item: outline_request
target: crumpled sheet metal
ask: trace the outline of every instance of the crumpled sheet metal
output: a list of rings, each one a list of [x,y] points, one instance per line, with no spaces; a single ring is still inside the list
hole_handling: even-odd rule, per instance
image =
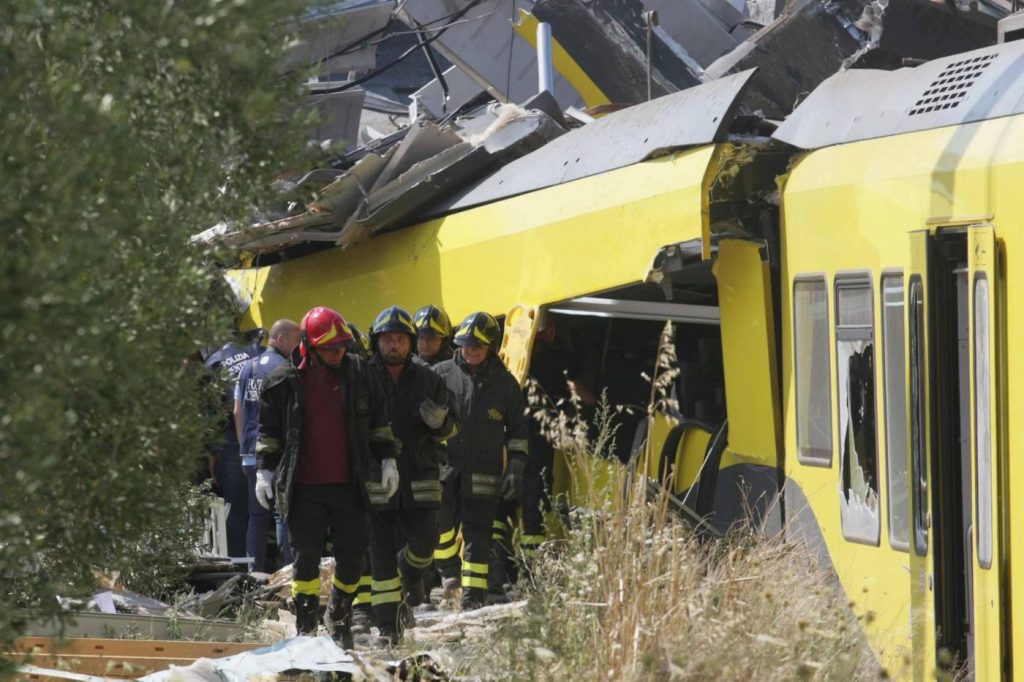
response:
[[[430,211],[428,215],[441,215],[617,169],[678,149],[722,141],[737,110],[741,96],[754,71],[750,70],[617,111],[555,139],[537,151],[517,159],[456,198]]]
[[[804,0],[792,3],[777,20],[758,31],[706,68],[705,75],[715,78],[753,68],[758,70],[743,101],[744,112],[760,111],[769,119],[783,119],[794,109],[798,101],[835,73],[850,67],[891,69],[899,67],[904,59],[931,59],[975,49],[992,43],[995,37],[994,20],[976,11],[954,12],[944,4],[927,0]]]

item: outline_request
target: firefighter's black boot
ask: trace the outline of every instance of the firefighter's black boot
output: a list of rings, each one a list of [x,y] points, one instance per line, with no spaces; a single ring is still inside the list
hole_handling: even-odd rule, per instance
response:
[[[462,587],[461,607],[463,611],[478,609],[486,605],[487,590],[475,587]]]
[[[316,636],[319,606],[319,595],[298,594],[294,597],[296,621],[296,630],[298,635]]]
[[[333,638],[342,649],[354,649],[354,642],[352,630],[352,602],[355,595],[346,593],[333,586],[325,617],[326,625]]]
[[[369,633],[374,623],[372,607],[370,604],[360,604],[353,606],[352,626],[351,627],[353,634],[364,634]]]
[[[421,605],[426,599],[423,581],[423,570],[412,566],[407,558],[407,548],[403,548],[398,554],[398,568],[402,581],[402,589],[404,596],[404,604],[411,608]]]

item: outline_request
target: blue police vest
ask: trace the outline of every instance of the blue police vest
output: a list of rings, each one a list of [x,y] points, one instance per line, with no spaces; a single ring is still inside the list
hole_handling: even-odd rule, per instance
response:
[[[288,360],[276,348],[269,348],[260,355],[245,364],[240,372],[234,398],[241,402],[242,431],[242,441],[240,445],[243,466],[255,466],[255,448],[259,433],[258,417],[259,413],[259,395],[262,384],[272,371]]]

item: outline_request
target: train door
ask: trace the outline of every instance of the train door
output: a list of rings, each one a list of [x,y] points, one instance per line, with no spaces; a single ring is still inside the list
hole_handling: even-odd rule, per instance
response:
[[[930,436],[928,326],[929,319],[928,310],[928,232],[921,231],[910,234],[910,255],[907,282],[906,328],[907,332],[907,412],[909,423],[908,469],[910,478],[912,537],[910,552],[911,586],[911,628],[914,657],[914,680],[933,679],[935,642],[935,610],[932,567],[931,516],[930,464],[928,454],[930,450]]]
[[[1008,672],[1004,667],[1004,630],[1001,585],[1000,499],[1000,469],[1003,463],[1000,434],[1001,415],[998,385],[1000,375],[1000,330],[997,295],[1001,290],[998,252],[993,227],[987,224],[968,227],[966,280],[970,390],[970,462],[973,502],[966,514],[973,520],[967,538],[973,608],[971,613],[972,653],[976,680],[998,680]]]
[[[912,632],[915,655],[915,679],[931,679],[936,666],[956,672],[965,679],[999,679],[1003,671],[1004,629],[1001,615],[999,517],[999,417],[997,383],[999,360],[997,301],[998,279],[996,242],[991,224],[942,228],[932,237],[925,231],[912,233],[907,313],[911,508],[914,531],[911,555]]]

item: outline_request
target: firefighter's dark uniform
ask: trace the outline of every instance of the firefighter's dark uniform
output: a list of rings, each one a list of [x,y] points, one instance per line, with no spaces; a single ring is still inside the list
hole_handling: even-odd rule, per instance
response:
[[[353,480],[348,483],[318,485],[297,482],[297,469],[304,452],[303,426],[304,416],[302,375],[291,362],[283,365],[269,375],[261,391],[259,419],[260,431],[256,449],[257,468],[276,471],[276,498],[279,511],[287,521],[294,558],[293,594],[296,598],[297,626],[300,633],[315,633],[320,584],[319,565],[326,530],[331,530],[336,563],[331,604],[338,604],[338,618],[346,618],[362,572],[364,556],[369,543],[368,503],[365,486],[380,480],[380,461],[396,456],[396,445],[388,419],[386,398],[368,377],[366,363],[353,355],[346,355],[338,369],[344,412],[337,417],[345,422]]]
[[[509,458],[528,459],[528,430],[525,404],[519,384],[494,353],[493,347],[487,358],[473,373],[460,354],[434,367],[452,393],[461,431],[446,444],[449,462],[443,481],[446,497],[453,501],[452,508],[442,510],[440,548],[447,539],[446,532],[453,536],[461,518],[465,560],[460,563],[464,605],[477,606],[483,603],[487,590],[493,525],[501,493],[503,469],[503,451],[507,448]],[[445,578],[455,577],[459,569],[459,557],[455,555],[444,559],[440,568]]]
[[[371,544],[374,617],[383,634],[398,632],[398,607],[411,584],[419,585],[424,570],[431,565],[438,536],[438,512],[441,502],[439,475],[443,454],[440,444],[458,432],[449,392],[441,378],[417,359],[409,358],[397,383],[393,381],[381,356],[376,354],[370,362],[370,374],[380,393],[386,396],[391,423],[400,447],[398,462],[400,485],[398,493],[389,500],[384,493],[368,485],[371,508],[372,539]],[[429,428],[420,416],[419,407],[427,399],[449,411],[439,428]],[[372,463],[370,481],[380,480],[379,464]],[[404,547],[399,547],[404,537]]]

